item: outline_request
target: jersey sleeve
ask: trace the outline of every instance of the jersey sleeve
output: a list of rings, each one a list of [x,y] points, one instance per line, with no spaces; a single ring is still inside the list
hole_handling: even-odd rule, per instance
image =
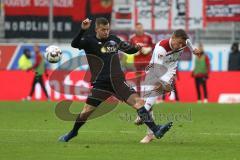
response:
[[[118,49],[123,52],[129,54],[134,54],[138,52],[139,50],[134,46],[130,43],[125,41],[122,41],[120,38],[116,37],[116,39],[118,43],[119,48]]]
[[[87,39],[84,35],[84,34],[86,31],[87,30],[82,30],[82,28],[79,32],[74,38],[71,43],[71,45],[73,48],[84,49],[87,44]]]

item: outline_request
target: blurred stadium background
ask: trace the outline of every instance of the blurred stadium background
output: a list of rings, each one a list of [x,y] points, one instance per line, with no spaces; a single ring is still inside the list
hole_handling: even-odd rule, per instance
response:
[[[229,104],[233,103],[240,103],[240,53],[234,53],[234,69],[229,70],[229,60],[232,44],[240,41],[240,0],[234,0],[1,0],[0,15],[0,135],[0,160],[5,159],[55,159],[59,160],[64,159],[130,159],[134,160],[145,159],[219,159],[236,160],[240,158],[238,149],[240,132],[239,125],[239,115],[240,111],[239,104]],[[162,123],[170,120],[174,121],[174,127],[164,138],[147,145],[140,145],[139,141],[145,134],[145,127],[137,127],[132,124],[136,113],[123,103],[111,113],[95,120],[91,120],[80,132],[78,137],[68,144],[59,144],[56,139],[72,127],[73,122],[66,122],[57,118],[54,108],[59,101],[66,99],[75,100],[71,109],[75,112],[79,112],[87,96],[90,85],[85,79],[89,69],[84,58],[72,61],[76,57],[80,55],[84,57],[84,51],[71,48],[70,44],[72,39],[79,29],[82,20],[88,17],[93,20],[102,15],[111,21],[111,31],[126,41],[134,31],[135,22],[141,22],[147,32],[151,34],[155,43],[164,38],[168,38],[175,29],[182,28],[186,30],[195,46],[202,42],[205,52],[210,60],[211,71],[207,82],[208,104],[198,104],[194,80],[191,76],[196,57],[191,55],[187,49],[178,66],[178,77],[176,84],[180,103],[174,103],[174,97],[166,97],[166,103],[155,105],[156,122]],[[52,44],[59,46],[63,52],[63,60],[56,64],[45,62],[50,78],[53,71],[60,73],[50,87],[49,76],[42,76],[50,98],[48,102],[39,85],[37,85],[31,101],[24,101],[29,94],[34,76],[34,72],[26,70],[28,63],[23,68],[19,69],[19,61],[25,49],[29,49],[31,54],[30,65],[35,64],[35,58],[34,47],[37,43],[43,55],[46,47]],[[129,69],[133,62],[133,57],[122,58],[124,68],[130,84],[134,85],[134,70]],[[68,75],[62,73],[69,73],[68,69],[78,67]],[[72,86],[78,86],[77,89],[72,90]],[[121,57],[127,56],[123,53]],[[68,61],[67,65],[62,65]]]

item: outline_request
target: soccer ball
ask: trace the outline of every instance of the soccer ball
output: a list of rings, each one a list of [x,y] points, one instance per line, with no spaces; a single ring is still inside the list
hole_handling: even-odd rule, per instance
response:
[[[62,57],[62,52],[61,50],[58,46],[52,45],[48,46],[46,49],[45,58],[46,58],[48,62],[52,63],[56,63],[60,61]]]

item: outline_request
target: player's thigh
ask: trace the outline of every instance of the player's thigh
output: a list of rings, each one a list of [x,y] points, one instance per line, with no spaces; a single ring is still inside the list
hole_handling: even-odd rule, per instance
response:
[[[144,101],[142,100],[141,99],[141,98],[132,87],[128,85],[126,81],[122,79],[122,81],[120,78],[119,80],[115,80],[113,84],[113,88],[115,95],[118,99],[123,101],[129,105],[133,107],[138,109],[140,105],[144,105]]]
[[[136,91],[127,83],[125,79],[121,78],[119,79],[115,78],[113,79],[112,80],[112,87],[114,94],[118,99],[126,102],[130,95],[133,95],[131,94],[136,93]]]
[[[154,88],[157,86],[153,85],[144,85],[142,86],[143,88],[143,94],[141,96],[143,99],[147,99],[145,98],[151,97],[151,96],[154,92]]]
[[[155,89],[157,88],[155,87],[160,87],[160,83],[161,85],[159,77],[157,77],[154,73],[150,73],[146,75],[144,82],[142,85],[143,91],[142,97],[145,99],[152,96],[156,95]]]
[[[172,85],[175,78],[175,72],[170,72],[166,73],[164,76],[163,75],[160,79],[162,85],[162,89],[166,92],[170,92],[173,88]]]
[[[103,102],[110,97],[113,93],[107,90],[102,89],[98,88],[93,88],[87,98],[86,103],[86,104],[90,106],[97,107]]]

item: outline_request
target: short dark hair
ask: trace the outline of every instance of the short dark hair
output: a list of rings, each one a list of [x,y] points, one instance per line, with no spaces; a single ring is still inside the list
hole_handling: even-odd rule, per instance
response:
[[[179,38],[184,39],[182,40],[187,40],[189,38],[186,32],[184,31],[186,30],[180,29],[176,29],[178,30],[174,31],[173,36]]]
[[[109,22],[108,19],[107,19],[103,17],[98,17],[100,18],[96,18],[95,25],[96,26],[102,25],[106,25],[110,23]]]

